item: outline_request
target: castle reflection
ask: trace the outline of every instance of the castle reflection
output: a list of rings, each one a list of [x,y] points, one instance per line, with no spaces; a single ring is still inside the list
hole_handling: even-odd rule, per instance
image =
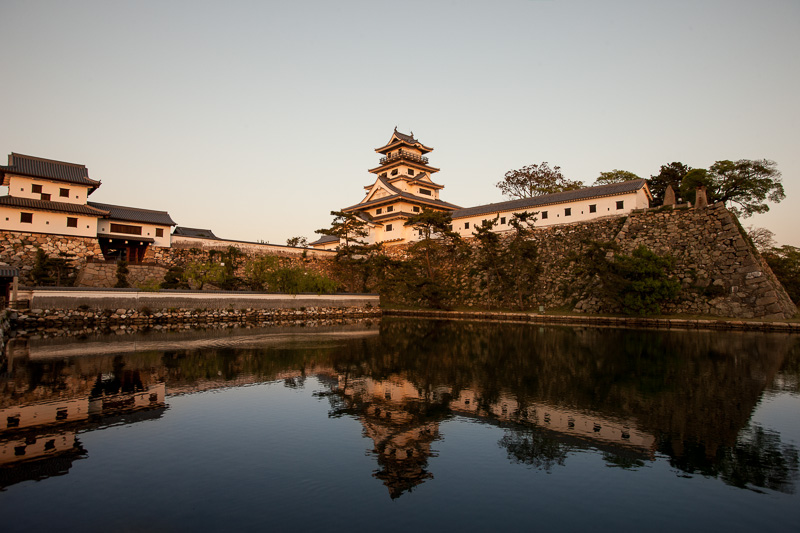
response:
[[[329,400],[331,417],[353,417],[360,421],[377,463],[373,476],[382,481],[393,499],[434,477],[430,463],[448,420],[469,419],[504,429],[498,444],[514,463],[547,470],[566,463],[570,449],[599,449],[609,466],[635,469],[663,455],[681,472],[714,476],[733,486],[793,491],[798,469],[798,449],[781,442],[780,435],[748,423],[764,390],[773,383],[797,383],[798,339],[784,334],[649,331],[383,319],[379,326],[370,323],[315,329],[285,328],[233,331],[192,331],[170,335],[140,333],[119,339],[113,335],[80,341],[64,339],[17,339],[8,344],[0,376],[0,486],[66,473],[74,461],[86,456],[79,434],[123,421],[128,423],[165,416],[169,396],[268,382],[283,382],[286,387],[303,388],[308,376],[315,376],[325,389],[314,393]]]

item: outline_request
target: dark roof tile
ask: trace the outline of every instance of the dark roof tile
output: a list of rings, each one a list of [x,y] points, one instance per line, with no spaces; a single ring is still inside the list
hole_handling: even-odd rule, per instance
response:
[[[209,229],[190,228],[188,227],[177,226],[174,230],[172,234],[175,235],[191,237],[217,239],[216,235]]]
[[[85,205],[25,198],[9,196],[2,196],[0,199],[0,205],[29,209],[49,211],[100,217],[108,215],[108,211],[101,209]]]
[[[52,160],[19,154],[11,153],[8,158],[8,166],[0,168],[3,172],[47,179],[63,182],[85,185],[95,189],[100,186],[101,182],[88,178],[88,168],[83,165]]]
[[[109,212],[108,218],[150,224],[171,226],[176,225],[167,212],[163,211],[159,211],[94,202],[86,202],[91,206]]]

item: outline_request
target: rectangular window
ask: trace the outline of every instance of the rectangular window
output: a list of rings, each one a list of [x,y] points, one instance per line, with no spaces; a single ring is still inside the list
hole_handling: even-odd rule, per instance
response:
[[[414,170],[412,169],[408,169],[407,171],[409,175],[414,175]]]
[[[48,201],[52,200],[51,199],[51,194],[45,193],[41,193],[41,200]]]
[[[110,231],[113,233],[121,233],[135,235],[142,235],[142,226],[135,226],[119,224],[111,223],[110,226]]]
[[[547,219],[548,217],[548,212],[546,211],[542,211],[542,219]]]
[[[32,186],[32,192],[35,193],[42,193],[42,185],[39,185],[35,184],[33,185]]]
[[[623,209],[624,205],[624,201],[616,201],[616,209]]]
[[[376,211],[376,215],[380,215],[382,212],[382,208],[378,208]]]
[[[74,217],[67,217],[67,227],[70,227],[77,228],[78,224],[78,219]]]
[[[464,225],[464,229],[469,229],[470,225],[470,223],[469,222],[465,222]]]
[[[420,194],[431,196],[432,194],[433,193],[429,190],[420,188],[422,189],[419,189]]]
[[[388,232],[392,231],[393,227],[392,224],[388,224],[386,227],[386,231]]]
[[[33,221],[33,213],[26,213],[22,212],[21,214],[20,212],[20,222],[23,223],[32,223]]]
[[[596,211],[596,204],[590,204],[589,207],[589,212],[591,213],[595,213]]]
[[[387,209],[387,213],[393,211],[393,206],[388,206]]]
[[[164,232],[163,228],[156,228],[155,231],[156,237],[162,237],[164,236]]]
[[[416,213],[420,212],[420,210],[419,206],[413,206],[413,212],[418,212]]]
[[[505,225],[506,223],[506,217],[501,217],[500,219],[500,223],[501,225]]]
[[[395,169],[391,171],[391,175],[394,176],[398,174],[398,169]]]
[[[565,216],[571,216],[571,208],[565,208],[564,212]]]
[[[69,189],[65,188],[60,188],[59,192],[59,196],[68,198],[69,196]]]

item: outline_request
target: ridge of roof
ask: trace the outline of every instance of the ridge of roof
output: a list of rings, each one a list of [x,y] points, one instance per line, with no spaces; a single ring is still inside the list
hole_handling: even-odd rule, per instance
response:
[[[7,195],[0,197],[0,205],[40,210],[78,214],[100,217],[107,216],[109,212],[95,207],[86,205],[35,199],[18,197]]]
[[[100,186],[102,182],[88,178],[88,168],[84,165],[25,155],[12,152],[8,157],[9,164],[3,168],[3,172],[16,174],[90,186],[94,189]]]
[[[646,185],[646,180],[638,179],[618,183],[584,188],[571,191],[566,191],[533,197],[481,205],[455,210],[452,215],[453,219],[466,217],[495,212],[527,208],[561,203],[565,202],[637,191]]]
[[[217,239],[216,235],[209,229],[193,228],[182,226],[176,226],[172,234],[182,236],[202,238],[210,238]]]
[[[95,202],[90,202],[86,203],[93,207],[104,210],[109,212],[108,218],[111,218],[136,222],[172,226],[177,224],[171,218],[168,212],[125,206]]]

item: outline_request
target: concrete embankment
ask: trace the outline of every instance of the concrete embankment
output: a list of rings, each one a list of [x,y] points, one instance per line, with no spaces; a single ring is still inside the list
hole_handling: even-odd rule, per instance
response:
[[[455,320],[486,320],[536,323],[546,325],[567,325],[590,326],[625,327],[669,329],[697,329],[759,331],[800,333],[800,323],[784,322],[694,319],[592,316],[582,315],[551,315],[517,312],[469,311],[409,310],[384,309],[382,315],[418,318],[431,318]]]

